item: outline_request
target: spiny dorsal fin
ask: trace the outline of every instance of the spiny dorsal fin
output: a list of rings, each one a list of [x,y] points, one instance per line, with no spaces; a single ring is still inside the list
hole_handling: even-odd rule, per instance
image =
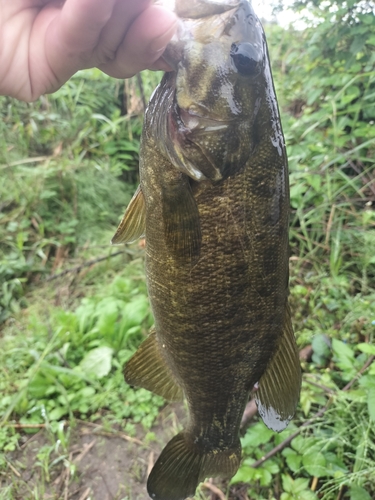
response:
[[[278,350],[271,361],[259,382],[259,387],[254,396],[258,409],[260,415],[267,427],[271,429],[279,432],[285,428],[294,415],[299,399],[302,377],[298,351],[291,322],[291,317],[290,308],[288,304],[285,316],[283,333]]]
[[[208,477],[222,476],[230,479],[237,471],[241,461],[241,445],[239,440],[232,448],[223,450],[215,449],[208,450],[195,443],[194,437],[183,431],[178,434],[166,445],[154,466],[148,479],[147,486],[148,493],[153,500],[183,500],[193,495],[199,483]]]
[[[199,213],[197,205],[193,196],[189,182],[185,175],[180,182],[171,187],[163,189],[163,216],[166,242],[175,259],[180,260],[193,259],[199,256],[201,244],[201,234]]]
[[[167,365],[161,353],[161,348],[157,341],[155,329],[152,328],[148,337],[140,346],[136,352],[125,365],[124,372],[125,379],[128,384],[135,386],[142,387],[155,393],[170,401],[182,401],[183,397],[183,392],[176,382],[170,369]]]
[[[145,220],[146,210],[144,196],[139,185],[129,204],[113,238],[112,237],[111,243],[115,245],[130,243],[144,235],[145,229]]]

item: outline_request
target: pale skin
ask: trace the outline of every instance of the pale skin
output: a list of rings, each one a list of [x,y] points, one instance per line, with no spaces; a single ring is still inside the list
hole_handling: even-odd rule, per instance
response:
[[[37,100],[42,94],[54,92],[66,82],[74,73],[81,69],[97,67],[109,75],[118,78],[127,78],[146,68],[168,70],[169,68],[161,57],[166,45],[176,30],[176,19],[173,13],[159,6],[153,5],[151,0],[62,0],[0,0],[0,95],[7,95],[26,101]]]

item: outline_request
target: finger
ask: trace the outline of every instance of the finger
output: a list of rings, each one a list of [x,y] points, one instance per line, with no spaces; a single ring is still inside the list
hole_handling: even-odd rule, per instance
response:
[[[109,61],[115,58],[117,46],[121,43],[130,25],[143,9],[147,7],[150,0],[67,0],[49,27],[46,38],[46,53],[48,63],[53,73],[59,81],[64,82],[79,69],[97,66],[101,63]],[[114,33],[108,41],[108,31],[107,40],[101,41],[101,37],[107,25],[113,28]],[[54,4],[57,0],[50,2]]]
[[[76,52],[78,48],[82,52],[88,52],[94,48],[97,44],[102,30],[112,17],[114,8],[117,0],[66,0],[58,20],[57,31],[56,36],[61,38],[61,44]]]
[[[173,71],[173,69],[162,57],[158,59],[153,63],[148,66],[147,69],[154,71],[162,71],[169,72]]]
[[[114,59],[118,48],[124,39],[124,38],[129,27],[135,20],[150,4],[150,0],[133,0],[127,1],[121,0],[117,0],[113,10],[112,16],[109,22],[104,27],[101,33],[98,43],[98,50],[97,52],[98,64],[103,64]]]
[[[47,63],[55,79],[61,84],[71,77],[77,70],[95,66],[96,61],[93,56],[94,50],[97,45],[102,30],[112,15],[116,0],[66,0],[62,8],[58,10],[47,28],[45,39],[45,51]],[[54,0],[44,8],[38,20],[48,17],[48,12],[57,1]]]
[[[172,12],[157,5],[152,5],[143,11],[130,27],[123,41],[117,51],[115,60],[109,63],[100,66],[98,67],[111,76],[118,78],[126,78],[132,76],[142,70],[152,66],[161,56],[167,44],[172,37],[176,29],[177,23],[177,18]]]

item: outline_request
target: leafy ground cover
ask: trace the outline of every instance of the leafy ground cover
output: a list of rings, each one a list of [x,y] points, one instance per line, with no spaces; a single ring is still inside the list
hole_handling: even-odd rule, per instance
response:
[[[0,499],[72,498],[77,500],[112,498],[134,500],[147,498],[143,483],[156,454],[181,425],[183,408],[164,405],[163,400],[144,390],[130,388],[123,382],[122,367],[152,325],[144,278],[142,242],[123,249],[110,248],[108,243],[137,182],[137,157],[144,96],[148,97],[158,77],[149,73],[123,84],[92,71],[78,74],[60,91],[33,104],[22,104],[3,97],[0,102],[0,326]],[[300,406],[292,424],[281,435],[270,432],[255,416],[243,430],[244,461],[232,482],[208,482],[199,489],[198,498],[251,500],[370,499],[375,497],[375,353],[374,341],[375,325],[375,19],[364,2],[326,2],[324,11],[318,1],[297,3],[320,15],[315,27],[301,32],[288,31],[274,25],[266,27],[290,160],[291,198],[291,302],[304,375]]]

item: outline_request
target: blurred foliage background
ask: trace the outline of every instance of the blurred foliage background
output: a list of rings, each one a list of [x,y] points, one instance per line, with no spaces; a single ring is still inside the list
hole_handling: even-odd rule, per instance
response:
[[[147,72],[126,82],[115,81],[92,69],[75,75],[62,89],[29,105],[4,97],[0,98],[0,416],[0,450],[8,454],[17,449],[23,432],[32,432],[32,424],[45,424],[52,436],[61,441],[61,419],[73,426],[76,419],[117,424],[130,435],[135,435],[137,422],[150,429],[164,401],[144,390],[129,388],[122,379],[122,366],[143,339],[152,323],[143,270],[143,250],[137,243],[124,249],[110,248],[109,241],[138,181],[138,150],[144,105],[161,75]],[[375,18],[373,1],[302,0],[293,3],[292,9],[305,16],[306,29],[296,31],[270,23],[265,26],[289,156],[291,193],[291,300],[298,345],[307,355],[302,357],[304,378],[301,402],[295,421],[282,433],[276,436],[255,418],[243,435],[244,463],[230,484],[220,484],[230,498],[291,500],[330,499],[370,500],[375,497],[375,364],[371,364],[375,354],[375,89]],[[256,468],[251,465],[295,432],[295,437],[276,454]],[[5,481],[0,498],[17,498],[18,484]],[[10,465],[5,455],[0,455],[0,476],[6,479]],[[45,462],[47,469],[53,463],[53,453]],[[35,492],[28,498],[39,498]]]

